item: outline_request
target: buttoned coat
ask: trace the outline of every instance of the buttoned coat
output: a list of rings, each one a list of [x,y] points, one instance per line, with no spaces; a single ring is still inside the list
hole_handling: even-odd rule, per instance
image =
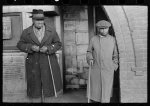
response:
[[[26,58],[26,72],[27,90],[27,95],[30,97],[36,98],[37,97],[41,97],[43,92],[43,96],[47,97],[54,96],[54,88],[52,80],[52,76],[51,74],[49,65],[48,60],[48,54],[50,58],[50,62],[54,78],[55,88],[56,86],[56,92],[60,92],[58,91],[62,90],[62,82],[60,69],[57,58],[55,52],[61,48],[61,43],[56,31],[51,28],[47,26],[45,26],[45,31],[44,36],[40,44],[33,30],[33,25],[23,31],[19,41],[17,44],[17,46],[21,51],[26,53],[28,54]],[[31,45],[36,45],[40,47],[46,46],[48,49],[46,53],[36,52],[32,51],[31,47],[33,46]]]
[[[91,38],[89,46],[87,52],[87,60],[88,64],[90,64],[89,62],[91,59],[94,60],[94,63],[92,67],[91,66],[90,82],[90,91],[89,88],[89,82],[88,84],[87,93],[87,97],[91,99],[99,102],[106,103],[110,102],[111,93],[112,89],[114,73],[114,70],[117,70],[118,66],[118,56],[115,39],[110,35],[105,36],[107,37],[101,37],[98,35],[96,35]],[[90,98],[89,96],[90,93]]]

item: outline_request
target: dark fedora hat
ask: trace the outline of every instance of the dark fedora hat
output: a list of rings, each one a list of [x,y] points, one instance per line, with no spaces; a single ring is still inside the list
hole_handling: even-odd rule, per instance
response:
[[[33,9],[32,14],[33,15],[29,17],[36,20],[44,20],[45,16],[44,18],[44,13],[42,9],[36,10],[38,9]]]

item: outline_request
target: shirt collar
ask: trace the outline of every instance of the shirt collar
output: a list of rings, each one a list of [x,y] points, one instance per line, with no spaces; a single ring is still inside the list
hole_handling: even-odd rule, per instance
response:
[[[108,37],[106,36],[108,35],[104,36],[103,36],[99,34],[98,36],[100,36],[102,38]]]
[[[42,25],[44,26],[40,29],[38,30],[33,24],[33,28],[34,30],[39,32],[40,31],[44,30],[45,29],[45,25]]]

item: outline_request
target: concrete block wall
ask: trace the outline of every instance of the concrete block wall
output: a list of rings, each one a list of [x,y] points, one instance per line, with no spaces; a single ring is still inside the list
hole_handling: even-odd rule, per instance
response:
[[[135,64],[134,68],[133,65],[131,71],[127,72],[128,73],[127,76],[131,75],[129,76],[131,77],[127,77],[127,80],[123,80],[126,82],[122,84],[124,85],[128,84],[128,88],[126,89],[124,88],[125,91],[128,91],[123,93],[126,94],[126,95],[122,101],[127,102],[147,102],[147,27],[148,23],[147,18],[148,18],[147,9],[149,9],[145,6],[123,6],[125,13],[127,17],[125,18],[127,18],[130,29],[130,36],[132,37],[133,49],[135,53],[134,55],[135,57]],[[130,61],[126,64],[130,65]],[[127,92],[129,96],[127,96]],[[132,76],[131,74],[132,72]]]
[[[149,9],[145,6],[104,6],[105,10],[109,17],[112,22],[115,33],[116,38],[119,51],[120,71],[120,98],[122,103],[132,103],[136,102],[143,103],[147,102],[147,27],[148,23],[147,18],[148,18],[147,13],[147,9]]]
[[[64,20],[64,38],[65,52],[66,58],[69,58],[69,56],[71,61],[72,57],[76,56],[77,62],[77,66],[80,67],[78,63],[80,62],[78,61],[85,57],[88,45],[89,40],[88,35],[88,22],[87,7],[83,6],[67,6],[65,7],[64,8],[64,12],[63,16]],[[67,67],[65,68],[69,68],[72,67],[72,64],[69,63],[69,61],[66,63]],[[83,61],[85,65],[86,63],[85,59],[84,58]],[[81,59],[78,59],[79,58]],[[69,64],[71,65],[68,65]]]
[[[85,6],[64,6],[63,12],[64,11],[63,15],[64,23],[64,47],[65,55],[66,73],[66,78],[68,78],[68,73],[70,70],[78,72],[82,71],[83,67],[88,67],[88,65],[86,61],[86,53],[88,46],[89,41],[88,28],[88,18],[87,7]],[[71,80],[73,81],[68,82],[67,86],[70,87],[78,87],[74,85],[79,85],[77,84],[81,82],[78,82],[74,83],[74,79]],[[78,78],[75,77],[76,81],[77,81]],[[73,86],[69,85],[72,83]]]

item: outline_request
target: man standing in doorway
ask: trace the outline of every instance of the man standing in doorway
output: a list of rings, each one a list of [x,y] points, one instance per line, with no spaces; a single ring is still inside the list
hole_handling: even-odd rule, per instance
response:
[[[55,92],[57,93],[62,91],[62,83],[60,69],[55,52],[61,48],[61,43],[59,38],[55,30],[51,28],[44,23],[44,14],[43,10],[39,9],[40,10],[33,9],[32,16],[31,16],[33,23],[33,25],[24,30],[22,34],[18,43],[17,42],[17,47],[22,51],[26,53],[28,53],[26,60],[26,70],[27,90],[27,96],[32,99],[35,98],[40,99],[38,98],[45,97],[43,98],[54,96]]]
[[[90,100],[103,103],[109,103],[112,91],[113,80],[114,74],[114,70],[117,70],[118,66],[118,55],[115,38],[108,33],[109,29],[109,28],[111,25],[111,23],[107,21],[103,20],[97,22],[96,25],[98,33],[97,35],[92,37],[90,41],[89,46],[87,52],[87,61],[90,66],[91,66],[90,83],[88,83],[87,91],[87,95]]]

